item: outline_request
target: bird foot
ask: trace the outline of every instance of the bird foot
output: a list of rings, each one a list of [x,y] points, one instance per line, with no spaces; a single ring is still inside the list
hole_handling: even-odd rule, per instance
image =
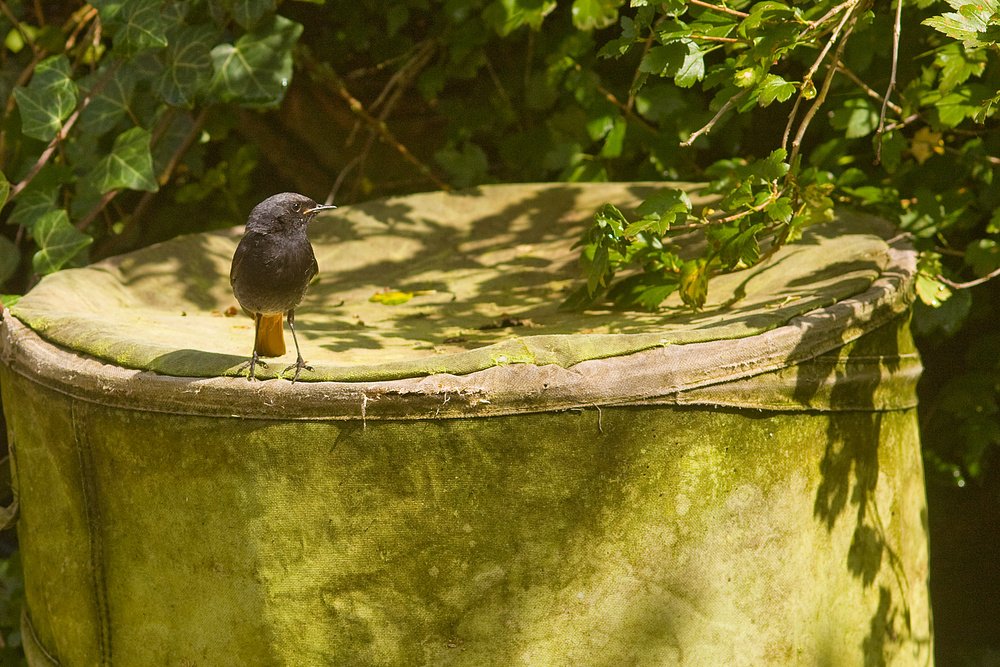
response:
[[[243,370],[249,367],[249,371],[247,377],[248,381],[253,381],[257,379],[255,376],[255,367],[258,365],[264,368],[267,368],[268,364],[258,358],[251,358],[242,364],[236,371],[237,375],[241,374]]]
[[[284,369],[281,374],[282,376],[290,370],[294,368],[295,372],[291,381],[294,382],[298,380],[301,370],[304,369],[311,371],[314,369],[309,364],[300,357],[299,357],[295,363],[290,365]]]

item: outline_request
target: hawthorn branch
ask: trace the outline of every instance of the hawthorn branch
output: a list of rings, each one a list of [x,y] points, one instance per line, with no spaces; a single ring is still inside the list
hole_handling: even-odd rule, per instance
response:
[[[749,88],[743,90],[730,98],[719,110],[713,118],[704,126],[695,132],[685,141],[678,145],[687,147],[692,145],[694,141],[702,135],[710,131],[726,111],[730,109],[739,98],[749,92]]]
[[[688,0],[689,4],[698,6],[715,11],[728,14],[740,18],[748,18],[749,14],[745,13],[725,7],[716,5],[700,0]]]
[[[812,119],[825,101],[837,69],[836,63],[840,61],[842,55],[849,37],[857,21],[857,14],[853,9],[845,14],[844,18],[836,29],[834,39],[840,33],[840,38],[830,66],[821,88],[816,98],[799,125],[792,143],[788,163],[793,165],[798,155],[804,135]],[[794,178],[792,169],[788,173],[787,180]]]
[[[842,61],[838,61],[837,64],[838,71],[845,75],[856,85],[860,88],[870,97],[886,105],[893,111],[898,114],[902,114],[903,111],[901,107],[884,97],[861,80],[860,78],[844,65]]]

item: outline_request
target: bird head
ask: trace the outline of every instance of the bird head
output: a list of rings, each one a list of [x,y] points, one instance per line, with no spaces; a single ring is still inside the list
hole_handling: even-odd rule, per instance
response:
[[[247,224],[247,230],[260,233],[270,233],[283,230],[304,229],[319,211],[337,208],[331,205],[319,205],[312,199],[300,194],[287,192],[274,195],[258,204],[250,214]]]

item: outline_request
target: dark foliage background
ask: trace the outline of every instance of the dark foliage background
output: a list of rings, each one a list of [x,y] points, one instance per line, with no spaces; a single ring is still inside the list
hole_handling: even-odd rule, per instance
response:
[[[348,3],[296,0],[0,0],[0,170],[0,279],[6,305],[46,274],[176,236],[241,224],[254,204],[274,192],[293,190],[342,205],[392,194],[520,181],[701,180],[723,196],[719,211],[693,211],[685,198],[667,188],[629,221],[612,208],[599,211],[581,246],[581,285],[570,306],[610,299],[622,307],[654,308],[675,289],[691,308],[701,304],[715,274],[750,267],[837,205],[861,207],[898,222],[923,254],[913,323],[927,368],[919,389],[932,538],[932,589],[939,665],[1000,665],[1000,547],[1000,446],[1000,314],[996,284],[987,279],[1000,271],[997,106],[1000,83],[998,1],[864,0],[802,2],[594,0],[361,0]],[[0,663],[22,664],[17,616],[22,594],[14,534],[0,534]],[[700,226],[712,241],[703,257],[682,261],[672,252],[672,234]]]

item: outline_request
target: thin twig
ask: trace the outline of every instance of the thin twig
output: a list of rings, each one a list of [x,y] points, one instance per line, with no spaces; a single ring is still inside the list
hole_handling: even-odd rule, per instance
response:
[[[724,43],[733,43],[752,44],[751,40],[743,38],[736,38],[713,36],[692,34],[690,38],[706,41]]]
[[[812,78],[834,43],[837,39],[847,20],[853,13],[853,7],[850,11],[846,11],[819,55],[803,78],[803,83],[789,116],[783,135],[782,148],[787,150],[788,144],[788,138],[794,125],[801,102],[805,100],[804,88],[807,82],[811,82]],[[849,0],[828,12],[822,19],[810,25],[814,26],[824,22],[842,9],[852,4],[856,5],[860,0]],[[813,114],[818,107],[814,105],[811,110]],[[800,39],[808,30],[808,29],[799,34]],[[840,61],[840,57],[834,59],[835,64]],[[811,115],[807,113],[807,117],[811,119]]]
[[[838,71],[848,77],[856,85],[864,91],[867,95],[880,102],[887,103],[889,108],[898,114],[902,114],[902,108],[898,105],[888,100],[876,91],[867,85],[840,61],[837,64]]]
[[[357,165],[360,160],[361,156],[359,155],[351,159],[339,173],[324,202],[325,205],[331,205],[335,201],[337,192],[351,170]]]
[[[691,146],[696,139],[707,132],[710,131],[726,111],[733,106],[734,102],[749,91],[749,89],[745,89],[730,98],[719,110],[716,114],[706,125],[692,133],[688,140],[680,143],[679,145],[684,147]]]
[[[442,180],[426,165],[410,152],[408,148],[396,139],[384,122],[378,120],[370,115],[365,109],[361,102],[354,98],[347,89],[345,83],[328,64],[317,62],[303,50],[299,50],[300,60],[305,65],[310,76],[330,85],[335,92],[343,98],[351,111],[357,115],[377,133],[381,139],[394,148],[405,159],[417,168],[421,174],[428,178],[442,190],[449,191],[453,189],[449,184]]]
[[[637,65],[629,90],[629,96],[626,104],[626,108],[630,114],[635,104],[635,91],[637,82],[642,74],[641,70]],[[656,34],[652,31],[645,41],[643,52],[639,62],[641,63],[645,58],[651,48]]]
[[[799,125],[791,145],[791,149],[788,160],[788,164],[793,164],[798,155],[805,132],[812,119],[825,101],[835,74],[837,70],[836,63],[840,61],[842,55],[849,37],[857,20],[857,15],[853,9],[847,13],[834,34],[841,34],[836,51],[832,59],[832,63],[824,80],[820,91]],[[789,170],[786,181],[794,178],[793,171]],[[843,27],[843,34],[839,33]],[[846,20],[846,29],[844,26]]]
[[[745,13],[725,7],[717,6],[701,0],[688,0],[689,4],[691,4],[727,14],[741,18],[746,18],[750,15]]]
[[[820,25],[826,22],[839,13],[846,7],[853,4],[857,4],[858,0],[846,0],[846,1],[828,11],[824,16],[817,20],[808,23],[807,27],[797,36],[797,39],[801,39],[809,30],[813,30]]]
[[[880,113],[880,118],[877,132],[877,136],[881,138],[885,130],[886,109],[889,103],[890,96],[895,89],[897,72],[899,45],[901,33],[901,22],[902,0],[897,0],[895,20],[893,31],[893,44],[890,80],[883,101]],[[876,163],[881,162],[881,157],[882,141],[876,142]]]
[[[377,118],[378,122],[385,124],[401,98],[403,93],[426,66],[436,51],[436,44],[429,40],[393,75],[370,109],[385,101]],[[376,138],[376,132],[370,130],[363,149],[359,155],[357,174],[351,196],[351,200],[356,200],[358,191],[362,184],[365,173],[365,168]]]
[[[614,94],[602,86],[598,84],[597,89],[606,99],[621,110],[627,118],[634,121],[654,136],[659,136],[658,130],[649,125],[645,120],[635,114],[630,105],[634,100],[630,97],[630,103],[622,103]],[[581,66],[578,62],[575,66],[576,71],[583,71]]]
[[[891,131],[901,127],[904,127],[908,125],[921,118],[921,115],[918,113],[914,113],[907,117],[899,120],[886,126],[885,131]]]
[[[941,275],[935,276],[935,279],[944,284],[955,289],[964,289],[973,287],[986,282],[1000,275],[1000,267],[990,273],[980,278],[970,281],[962,283],[954,282],[946,278]]]

